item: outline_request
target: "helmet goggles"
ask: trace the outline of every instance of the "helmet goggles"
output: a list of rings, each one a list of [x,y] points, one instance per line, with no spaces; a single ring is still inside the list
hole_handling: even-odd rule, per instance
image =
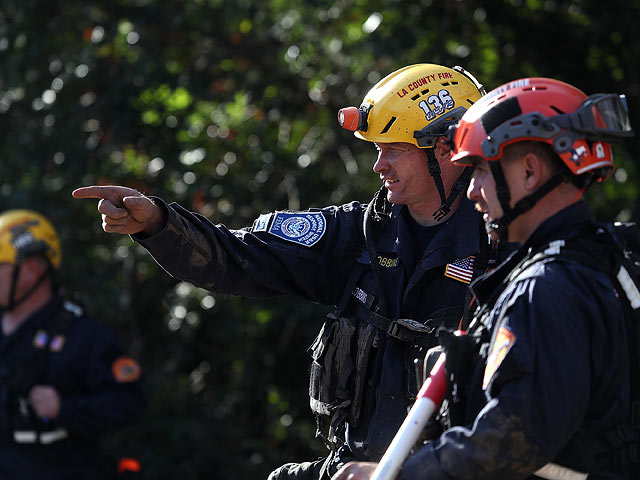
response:
[[[626,99],[625,95],[611,94],[596,94],[588,97],[576,111],[570,114],[562,114],[548,119],[559,126],[585,135],[585,138],[592,140],[614,141],[634,136],[630,124]]]
[[[518,140],[531,139],[548,140],[559,154],[569,151],[574,147],[574,141],[581,139],[604,142],[616,142],[635,135],[630,124],[626,99],[625,95],[612,94],[595,94],[586,98],[580,106],[573,113],[546,116],[536,111],[523,114],[515,97],[511,98],[479,117],[487,136],[481,142],[482,156],[488,160],[494,160],[500,157],[503,147]],[[449,140],[453,143],[456,127],[449,129]]]

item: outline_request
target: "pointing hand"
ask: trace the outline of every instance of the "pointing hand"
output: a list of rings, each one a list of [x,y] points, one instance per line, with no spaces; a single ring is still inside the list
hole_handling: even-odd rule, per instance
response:
[[[151,235],[161,229],[166,222],[166,215],[162,207],[158,206],[149,198],[134,189],[121,186],[89,186],[76,189],[72,192],[73,198],[92,198],[99,199],[98,211],[102,216],[102,226],[104,231],[108,233],[134,234],[142,232],[147,235]]]

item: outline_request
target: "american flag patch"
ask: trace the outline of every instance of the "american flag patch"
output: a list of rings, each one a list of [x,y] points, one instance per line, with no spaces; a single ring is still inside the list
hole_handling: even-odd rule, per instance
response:
[[[473,267],[475,256],[469,256],[455,261],[446,265],[445,272],[445,276],[464,283],[469,284],[472,278],[473,272]]]

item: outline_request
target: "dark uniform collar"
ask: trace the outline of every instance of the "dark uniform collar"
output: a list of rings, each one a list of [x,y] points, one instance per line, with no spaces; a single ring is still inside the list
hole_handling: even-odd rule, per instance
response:
[[[569,238],[594,225],[594,220],[584,202],[580,201],[570,205],[542,222],[525,243],[514,251],[493,271],[480,277],[473,282],[470,287],[479,305],[485,305],[498,295],[507,285],[500,287],[513,269],[530,253],[554,240]]]
[[[554,240],[565,238],[572,236],[594,224],[595,222],[583,200],[572,204],[549,218],[539,225],[526,242],[524,246],[525,249],[535,249]]]
[[[439,264],[443,265],[453,260],[471,255],[478,251],[480,235],[479,223],[480,215],[474,208],[474,202],[464,198],[457,209],[449,219],[436,227],[438,231],[427,245],[421,257],[422,267],[427,270]],[[404,205],[394,205],[392,217],[396,222],[407,222],[401,210],[408,208]],[[409,215],[407,210],[406,215]]]
[[[480,249],[480,233],[485,231],[479,213],[475,210],[473,202],[464,198],[458,208],[446,222],[436,227],[437,231],[430,240],[422,252],[417,254],[413,260],[418,261],[407,286],[407,293],[420,282],[421,278],[428,272],[437,267],[443,267],[448,263],[477,254]],[[398,232],[408,227],[399,225]]]

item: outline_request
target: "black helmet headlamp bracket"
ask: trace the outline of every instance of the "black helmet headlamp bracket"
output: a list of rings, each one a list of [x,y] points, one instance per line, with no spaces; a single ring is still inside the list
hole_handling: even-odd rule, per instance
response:
[[[433,148],[438,138],[443,136],[447,136],[449,127],[456,124],[458,121],[467,110],[465,107],[460,106],[452,110],[431,123],[420,130],[415,130],[413,135],[416,140],[419,147],[424,148]]]

